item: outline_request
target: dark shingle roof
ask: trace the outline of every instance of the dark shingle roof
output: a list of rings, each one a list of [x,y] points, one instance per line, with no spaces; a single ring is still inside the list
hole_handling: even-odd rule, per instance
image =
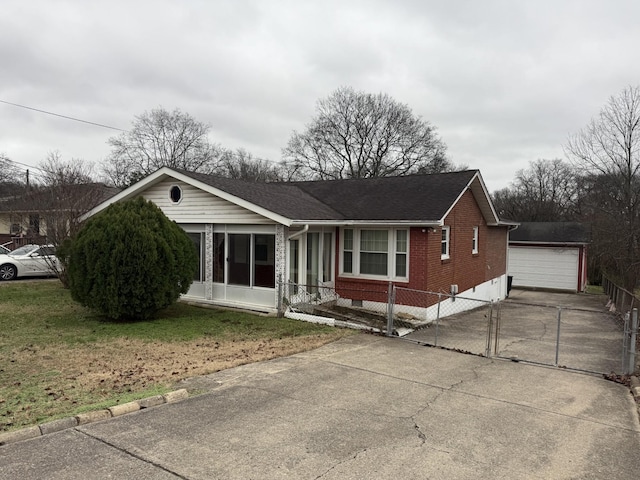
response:
[[[296,185],[291,183],[273,183],[251,182],[184,171],[180,172],[194,179],[232,195],[290,219],[322,220],[341,219],[342,216],[324,203],[308,194]]]
[[[254,183],[182,171],[183,174],[273,212],[297,220],[405,221],[437,221],[442,218],[478,172],[474,170],[440,174],[319,181],[280,183]]]
[[[64,187],[51,187],[35,188],[22,194],[0,200],[0,212],[44,212],[61,208],[62,204],[66,208],[70,207],[70,202],[78,202],[77,208],[81,210],[88,210],[112,197],[118,193],[120,189],[107,186],[101,183],[72,184]]]
[[[589,224],[574,222],[522,222],[518,228],[510,232],[510,241],[515,242],[559,243],[578,243],[583,244],[590,243],[591,239],[591,228]]]

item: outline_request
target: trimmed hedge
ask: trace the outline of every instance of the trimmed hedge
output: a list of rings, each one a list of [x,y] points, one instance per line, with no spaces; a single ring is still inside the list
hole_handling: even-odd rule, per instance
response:
[[[198,257],[194,243],[176,223],[169,220],[156,205],[141,197],[113,204],[87,221],[71,245],[68,270],[71,294],[76,301],[112,319],[146,320],[157,311],[170,305],[189,289],[198,265]]]

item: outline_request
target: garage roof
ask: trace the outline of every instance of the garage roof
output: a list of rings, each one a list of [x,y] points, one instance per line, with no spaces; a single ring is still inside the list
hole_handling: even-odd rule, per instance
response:
[[[578,244],[587,244],[591,242],[591,224],[576,222],[522,222],[518,228],[510,232],[509,242],[528,243]]]

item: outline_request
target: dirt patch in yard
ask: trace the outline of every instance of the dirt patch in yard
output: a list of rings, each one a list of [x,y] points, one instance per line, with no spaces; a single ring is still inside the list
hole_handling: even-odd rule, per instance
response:
[[[56,417],[68,415],[85,404],[90,397],[94,405],[101,400],[113,404],[128,401],[138,393],[147,394],[152,389],[169,389],[178,381],[192,376],[201,375],[244,364],[285,356],[319,347],[343,336],[349,332],[337,329],[331,334],[297,336],[278,339],[230,341],[200,340],[168,343],[143,341],[136,339],[122,339],[75,346],[62,345],[28,346],[11,352],[6,364],[0,367],[0,377],[25,378],[25,382],[17,382],[8,388],[5,398],[0,397],[0,431],[49,420]]]

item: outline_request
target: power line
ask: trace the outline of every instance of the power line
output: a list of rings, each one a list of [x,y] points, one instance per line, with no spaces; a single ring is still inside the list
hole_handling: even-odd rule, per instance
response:
[[[40,170],[41,172],[50,173],[43,169],[42,168],[30,165],[20,162],[14,160],[7,157],[2,157],[3,160],[10,162],[14,164],[22,166],[23,167],[17,167],[19,168],[26,167],[27,169]]]
[[[125,132],[128,131],[119,128],[106,125],[98,123],[80,119],[43,110],[27,106],[6,101],[0,99],[0,102],[5,104],[38,112],[66,119],[97,126],[104,128]]]

